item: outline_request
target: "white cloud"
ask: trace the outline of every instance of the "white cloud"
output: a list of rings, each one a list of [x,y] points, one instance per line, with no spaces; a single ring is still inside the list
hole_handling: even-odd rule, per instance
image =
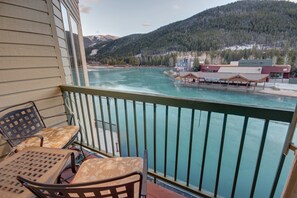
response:
[[[83,13],[87,14],[90,13],[90,12],[92,8],[88,6],[82,5],[80,5],[80,12]]]

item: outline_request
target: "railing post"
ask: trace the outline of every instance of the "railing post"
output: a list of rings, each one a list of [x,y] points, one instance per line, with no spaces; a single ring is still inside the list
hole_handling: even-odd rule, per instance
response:
[[[293,198],[297,197],[297,153],[295,149],[295,157],[295,158],[292,164],[292,166],[288,177],[281,197],[284,198]],[[291,122],[289,127],[283,150],[283,154],[287,155],[290,148],[294,148],[296,149],[297,148],[291,145],[293,145],[292,141],[296,127],[297,119],[297,104],[295,110],[295,111]]]
[[[285,187],[281,197],[284,198],[293,198],[297,197],[297,152],[295,152],[295,158],[292,164],[292,165]]]
[[[294,135],[295,127],[296,129],[297,113],[297,105],[296,105],[294,114],[293,114],[291,122],[289,126],[286,138],[284,144],[278,167],[277,171],[273,184],[270,195],[270,197],[274,197],[274,194],[276,190],[281,173],[284,162],[287,154],[292,144],[292,140]],[[290,175],[289,178],[287,181],[288,183],[290,179]],[[284,191],[286,191],[285,189]]]
[[[284,145],[283,150],[283,154],[286,155],[287,155],[291,144],[292,144],[292,141],[296,127],[297,119],[297,105],[296,103],[295,111],[293,115],[292,120],[289,126],[287,134]]]
[[[282,171],[287,153],[291,150],[297,150],[297,147],[293,145],[292,140],[295,131],[297,119],[297,105],[295,112],[285,110],[243,106],[231,104],[226,104],[195,100],[133,93],[129,93],[109,90],[77,87],[69,86],[61,86],[62,90],[69,94],[69,98],[73,100],[71,108],[81,120],[83,124],[95,125],[83,116],[86,108],[89,110],[93,108],[93,112],[87,112],[89,117],[93,117],[97,120],[98,115],[101,119],[103,131],[106,131],[104,118],[110,121],[114,118],[116,119],[119,142],[119,149],[124,148],[124,156],[131,156],[130,148],[138,147],[137,142],[131,142],[133,135],[129,133],[134,119],[135,139],[138,140],[139,134],[143,135],[144,148],[149,147],[153,153],[153,157],[149,174],[154,177],[154,181],[160,180],[168,183],[192,193],[204,197],[216,197],[225,194],[225,190],[219,190],[220,184],[224,182],[233,183],[230,197],[234,197],[241,192],[237,186],[237,181],[240,176],[242,157],[245,152],[245,139],[247,135],[249,122],[254,118],[259,119],[266,120],[263,131],[257,159],[254,174],[250,198],[254,196],[254,191],[257,187],[257,182],[259,171],[263,165],[261,159],[264,155],[265,139],[269,132],[270,127],[268,125],[270,121],[282,122],[288,124],[290,123],[288,130],[281,134],[286,137],[282,150],[277,150],[281,154],[274,180],[269,197],[273,198],[279,182],[284,183],[280,179],[280,175],[288,172],[286,168]],[[203,187],[208,185],[207,181],[203,182],[204,178],[209,176],[204,170],[207,163],[208,149],[213,143],[209,138],[209,132],[212,120],[218,119],[215,114],[224,114],[224,118],[222,132],[218,157],[218,161],[214,161],[217,165],[215,185],[214,193],[204,190]],[[226,136],[229,129],[232,133],[233,128],[233,124],[241,124],[241,122],[228,125],[227,122],[237,122],[236,118],[231,118],[234,116],[239,116],[244,119],[239,148],[233,181],[229,176],[227,180],[221,176],[221,170],[230,164],[223,164],[224,157],[223,152],[227,155],[229,151],[224,149],[227,139],[231,136]],[[177,138],[184,138],[184,132],[187,128],[180,128],[183,121],[180,117],[184,109],[192,110],[192,118],[186,122],[191,122],[190,133],[190,141],[184,150],[188,149],[188,153],[179,152],[180,140]],[[297,197],[296,191],[297,187],[297,152],[292,168],[282,195],[282,197]],[[93,151],[98,152],[108,157],[114,157],[107,152],[111,149],[106,148],[104,153],[103,140],[105,145],[112,140],[103,133],[102,138],[101,145],[98,131],[98,149],[95,145],[95,128],[91,133],[90,138],[92,138],[91,145],[87,146],[87,139],[83,145],[87,148]],[[199,134],[195,133],[201,126],[200,122],[206,125],[206,130],[204,138],[204,144],[199,151],[202,156],[202,163],[191,161],[191,156],[195,157],[197,153],[197,149],[193,150],[201,140]],[[172,138],[168,130],[175,127],[175,118],[178,117],[176,130],[177,139]],[[188,155],[188,165],[185,161],[178,165],[180,155]],[[159,123],[165,121],[165,125],[164,142],[159,138],[163,136],[163,128],[159,127]],[[168,152],[172,152],[168,146],[173,143],[176,143],[175,153],[169,155]],[[208,112],[207,119],[201,120],[201,111]],[[197,188],[196,180],[191,181],[191,179],[198,176],[200,171],[200,181]],[[121,147],[120,132],[120,125],[122,129],[122,138],[126,139]],[[195,111],[200,111],[199,119],[196,126]],[[179,113],[173,115],[170,110],[174,108],[179,108]],[[165,114],[159,113],[158,108],[166,107]],[[187,178],[179,180],[178,175],[186,173]],[[147,105],[153,105],[153,111],[147,112]],[[109,98],[114,99],[115,113],[109,99]],[[138,118],[143,112],[143,122],[138,123]],[[164,161],[164,175],[161,175],[161,171],[162,161]],[[136,107],[138,102],[142,102],[143,110]],[[198,168],[201,167],[201,171],[191,170],[191,166]],[[92,101],[88,104],[88,97],[92,95]],[[143,124],[143,131],[136,130]],[[169,163],[173,160],[175,155],[176,164]],[[164,157],[162,160],[162,150],[158,150],[159,148],[164,150]],[[81,96],[86,95],[86,100],[81,100]],[[106,98],[106,103],[102,103],[102,98]],[[117,99],[122,101],[118,107]],[[180,169],[185,168],[187,164],[187,168],[180,173]],[[133,103],[133,106],[127,104],[127,101]],[[114,126],[109,122],[110,129]],[[126,145],[128,150],[126,155]],[[150,126],[146,125],[150,122]],[[174,172],[172,176],[172,168]]]

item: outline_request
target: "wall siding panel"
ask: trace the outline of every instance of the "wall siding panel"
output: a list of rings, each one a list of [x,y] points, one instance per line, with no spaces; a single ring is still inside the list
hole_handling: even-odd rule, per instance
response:
[[[5,57],[10,56],[41,56],[54,57],[56,56],[55,49],[54,47],[48,46],[40,46],[28,45],[10,44],[0,44],[0,57],[3,56]]]
[[[44,99],[35,101],[35,103],[37,107],[40,111],[44,110],[58,106],[62,106],[64,103],[64,101],[62,97],[58,96],[56,96],[56,97]]]
[[[63,83],[61,83],[61,79],[60,77],[57,77],[53,78],[46,78],[34,80],[28,80],[20,82],[19,81],[6,83],[5,82],[5,86],[0,86],[0,96],[18,93],[25,92],[33,90],[37,90],[59,86]],[[14,87],[14,89],[11,89],[11,87]]]
[[[32,68],[58,68],[59,66],[56,57],[41,57],[43,58],[37,57],[2,57],[0,58],[0,62],[1,68],[0,66],[0,71],[1,73],[1,69],[17,69],[21,68],[25,69]],[[1,32],[0,34],[1,36]]]
[[[32,68],[34,69],[27,69],[7,70],[2,70],[0,73],[0,82],[3,86],[3,83],[7,82],[20,81],[36,79],[42,79],[52,77],[59,77],[60,73],[58,68],[40,68],[42,69],[36,68],[38,69]]]
[[[20,6],[36,10],[40,11],[47,12],[47,6],[45,1],[41,0],[0,0],[0,2],[7,3],[11,4],[12,5]]]
[[[62,48],[60,48],[61,53],[62,57],[67,57],[68,55],[68,53],[66,49]]]
[[[2,96],[0,97],[1,101],[0,105],[0,109],[6,107],[20,103],[26,102],[27,101],[31,101],[42,100],[50,98],[59,96],[60,97],[62,96],[61,91],[59,87],[53,87],[55,88],[50,88],[46,89],[29,91],[20,93],[18,93],[11,95]]]
[[[11,17],[25,20],[49,24],[49,18],[46,12],[43,12],[35,10],[28,8],[21,7],[4,3],[3,2],[2,4],[0,0],[0,9],[1,16]]]
[[[45,24],[29,21],[27,21],[19,19],[9,18],[0,16],[0,29],[3,30],[10,30],[24,32],[28,32],[38,34],[52,35],[50,24]]]
[[[63,29],[63,24],[61,20],[60,18],[59,20],[59,18],[55,16],[54,18],[56,26],[60,28],[61,29]]]
[[[57,127],[66,126],[68,125],[67,120],[67,118],[62,119],[60,118],[53,118],[45,120],[45,125],[48,127]]]
[[[67,48],[66,43],[64,39],[58,38],[59,45],[61,48],[65,48],[66,49]]]
[[[51,127],[58,127],[67,126],[68,124],[66,120],[64,121],[63,121],[58,124],[56,124],[56,123],[52,125],[49,124],[46,126]]]
[[[61,39],[65,39],[65,34],[63,30],[58,27],[59,28],[56,28],[57,33],[58,37],[63,38]]]
[[[29,33],[19,32],[10,31],[4,30],[0,30],[0,35],[1,35],[0,39],[0,43],[20,44],[26,44],[31,45],[29,44],[39,45],[54,46],[54,42],[52,37],[48,35],[41,35]]]
[[[62,17],[58,0],[0,0],[0,102],[0,109],[23,102],[30,101],[35,101],[38,108],[43,116],[51,116],[56,114],[65,113],[64,102],[59,85],[64,84],[69,77],[64,75],[64,65],[62,61],[60,48],[65,50],[66,45],[65,40],[65,34],[63,30],[63,24],[61,20]],[[67,124],[65,115],[60,117],[52,118],[45,121],[48,126],[63,126]],[[0,161],[9,150],[9,146],[0,139]],[[69,67],[69,61],[64,61],[65,65]],[[61,51],[67,57],[67,51]],[[67,73],[70,73],[68,68]]]
[[[60,4],[59,0],[52,0],[53,5],[60,10],[62,10],[60,8]]]
[[[59,9],[55,6],[57,5],[53,6],[54,15],[60,19],[61,21],[62,19],[62,15],[60,9]]]
[[[63,113],[65,113],[65,108],[62,106],[56,106],[58,107],[49,108],[51,109],[42,110],[41,109],[40,114],[45,117],[53,116],[55,115],[59,115]],[[62,116],[58,116],[56,117],[55,117],[52,119],[56,118],[60,119],[60,120],[64,118]],[[50,119],[49,117],[48,119]],[[47,120],[46,118],[45,120]]]

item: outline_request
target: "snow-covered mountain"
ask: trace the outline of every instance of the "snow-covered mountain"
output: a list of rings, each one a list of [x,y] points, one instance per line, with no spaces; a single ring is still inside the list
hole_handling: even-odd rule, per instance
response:
[[[107,41],[114,40],[118,39],[119,37],[111,35],[91,35],[89,36],[84,36],[84,42],[85,48],[92,46],[99,43]]]

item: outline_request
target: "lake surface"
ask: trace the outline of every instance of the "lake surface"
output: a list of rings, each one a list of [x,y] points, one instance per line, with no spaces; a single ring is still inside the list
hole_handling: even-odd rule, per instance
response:
[[[288,109],[293,110],[296,104],[296,98],[277,96],[211,90],[181,86],[162,72],[167,69],[151,68],[130,68],[126,69],[93,69],[89,71],[90,86],[112,89],[123,91],[149,93],[162,95],[228,103],[274,108]],[[258,179],[254,197],[268,197],[271,189],[286,133],[288,125],[272,121],[269,125]],[[239,172],[236,192],[234,197],[248,197],[252,183],[256,162],[264,124],[264,120],[254,119],[249,119],[243,153]],[[244,118],[239,116],[234,116],[230,115],[227,122],[218,194],[224,197],[229,197],[232,189],[233,180]],[[212,113],[210,124],[205,166],[205,170],[202,189],[213,192],[215,183],[216,174],[223,120],[223,114]],[[191,166],[190,185],[197,189],[199,184],[202,154],[207,120],[207,112],[201,111],[196,111],[193,140],[193,152],[191,158]],[[181,126],[179,146],[178,171],[177,177],[178,181],[183,182],[186,180],[188,156],[188,148],[190,136],[190,128],[191,110],[182,109],[181,116]],[[118,105],[119,115],[119,123],[122,154],[127,156],[127,139],[130,143],[130,153],[135,155],[135,132],[133,118],[133,104],[128,102],[128,124],[129,134],[127,138],[126,133],[126,127],[124,113],[124,106],[123,101],[119,101]],[[168,129],[168,147],[167,172],[169,176],[174,176],[175,155],[177,134],[177,108],[169,108]],[[157,122],[156,126],[157,134],[157,170],[160,174],[164,172],[164,165],[165,119],[163,115],[165,114],[165,107],[161,106],[157,108]],[[153,168],[153,105],[147,104],[146,118],[147,136],[149,155],[149,167]],[[144,128],[143,123],[143,115],[142,104],[136,104],[137,120],[137,130],[139,143],[138,147],[139,151],[143,150],[144,141],[143,132]],[[274,197],[280,197],[293,157],[292,152],[287,157],[276,193]],[[104,113],[104,117],[108,118],[108,113],[105,105]],[[115,107],[111,101],[111,112],[115,112]],[[115,116],[111,115],[111,122],[116,123]],[[103,99],[103,106],[107,101]]]
[[[214,90],[180,86],[180,85],[162,72],[169,69],[149,68],[129,68],[127,69],[94,69],[89,71],[90,86],[100,87],[132,92],[140,92],[187,98],[201,99],[201,100],[225,102],[230,103],[235,103],[245,105],[253,105],[263,107],[267,107],[287,109],[294,109],[296,104],[297,98],[279,96],[252,94],[248,93]]]

